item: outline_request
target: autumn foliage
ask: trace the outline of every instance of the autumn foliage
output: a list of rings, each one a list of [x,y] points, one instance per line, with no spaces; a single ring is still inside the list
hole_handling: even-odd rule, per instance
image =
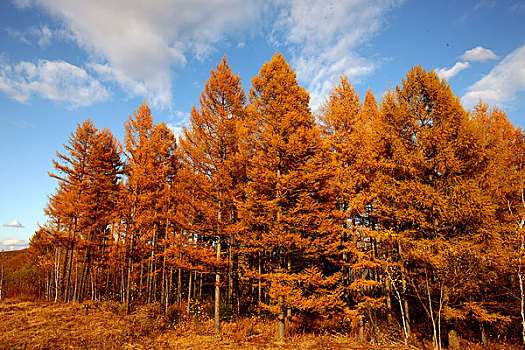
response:
[[[54,301],[111,300],[123,303],[129,313],[140,305],[157,303],[166,311],[175,304],[189,314],[202,302],[203,312],[214,316],[217,333],[223,320],[254,316],[276,321],[278,339],[293,331],[354,333],[364,339],[394,338],[404,342],[431,341],[436,350],[449,344],[456,333],[464,339],[486,343],[492,338],[520,342],[524,298],[522,269],[524,204],[523,195],[524,140],[522,131],[511,124],[503,111],[480,102],[471,112],[465,109],[446,81],[420,67],[413,67],[399,85],[385,93],[379,104],[370,90],[362,100],[344,75],[315,115],[309,107],[309,93],[298,84],[294,71],[278,53],[254,77],[247,95],[225,57],[213,71],[179,141],[165,124],[154,124],[148,104],[142,104],[125,122],[125,139],[121,146],[108,130],[98,130],[89,120],[79,125],[57,157],[51,176],[58,180],[56,192],[51,195],[46,210],[49,220],[34,236],[31,243],[43,280],[40,296]]]

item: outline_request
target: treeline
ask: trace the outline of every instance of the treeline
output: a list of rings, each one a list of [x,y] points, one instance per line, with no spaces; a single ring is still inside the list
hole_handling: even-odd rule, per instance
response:
[[[520,341],[525,328],[523,278],[524,221],[523,180],[524,138],[521,130],[514,128],[503,111],[480,102],[472,111],[466,111],[445,81],[418,66],[410,70],[400,85],[386,93],[379,105],[370,90],[362,101],[346,77],[342,77],[316,116],[309,109],[309,93],[298,85],[295,74],[279,53],[261,67],[247,94],[224,58],[212,72],[197,106],[192,108],[190,124],[177,141],[165,123],[154,124],[148,104],[143,104],[126,120],[122,146],[107,129],[97,129],[89,119],[77,127],[55,160],[52,175],[59,183],[45,210],[49,220],[30,241],[41,270],[41,297],[64,302],[107,298],[125,303],[128,309],[139,303],[161,303],[166,309],[172,305],[185,305],[189,312],[195,300],[207,300],[213,303],[217,331],[223,318],[259,314],[277,318],[277,337],[284,337],[285,325],[295,323],[307,330],[335,329],[376,335],[380,329],[393,329],[406,342],[413,334],[431,338],[436,349],[457,336],[487,342],[490,337]]]

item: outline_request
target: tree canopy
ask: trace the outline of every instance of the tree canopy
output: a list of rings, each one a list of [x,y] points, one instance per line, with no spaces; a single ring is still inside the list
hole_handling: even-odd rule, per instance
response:
[[[277,319],[277,337],[283,338],[290,325],[313,331],[326,329],[377,336],[380,326],[394,328],[406,343],[415,333],[430,338],[436,350],[442,347],[449,331],[462,331],[466,337],[485,339],[506,335],[515,338],[525,324],[523,270],[525,204],[523,192],[524,137],[521,129],[514,127],[504,111],[481,102],[471,110],[466,110],[445,80],[419,66],[412,68],[398,86],[386,92],[379,102],[369,89],[362,101],[346,75],[335,85],[317,114],[310,109],[309,93],[298,84],[295,73],[280,53],[262,66],[246,95],[239,76],[233,72],[226,57],[212,70],[197,105],[192,108],[190,121],[177,142],[167,124],[154,124],[150,108],[145,102],[126,120],[122,147],[107,129],[98,130],[89,119],[79,125],[53,163],[57,186],[45,210],[49,219],[31,240],[47,282],[43,296],[54,300],[112,299],[125,303],[129,310],[136,303],[160,303],[164,308],[185,303],[188,314],[194,312],[198,301],[212,301],[217,333],[222,319],[256,314]]]

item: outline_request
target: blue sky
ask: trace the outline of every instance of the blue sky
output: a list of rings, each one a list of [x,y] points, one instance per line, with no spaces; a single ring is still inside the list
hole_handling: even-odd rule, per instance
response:
[[[212,68],[227,54],[233,70],[241,75],[246,91],[262,64],[276,52],[281,52],[296,71],[299,82],[310,92],[312,110],[316,110],[344,71],[362,97],[370,86],[379,101],[385,91],[396,86],[412,66],[420,64],[425,69],[434,69],[447,80],[468,109],[480,99],[506,110],[515,126],[525,126],[525,1],[463,1],[277,0],[273,1],[253,0],[112,0],[71,1],[65,0],[9,0],[0,2],[0,200],[0,251],[22,247],[45,220],[43,209],[56,184],[46,173],[52,169],[52,161],[78,123],[90,117],[98,128],[107,127],[122,141],[124,120],[144,101],[149,102],[156,122],[166,122],[176,134],[187,123],[191,106],[196,103]]]

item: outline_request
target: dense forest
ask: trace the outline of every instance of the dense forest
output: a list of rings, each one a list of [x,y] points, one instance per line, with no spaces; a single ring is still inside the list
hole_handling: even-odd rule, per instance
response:
[[[125,137],[121,144],[108,129],[98,129],[89,119],[79,125],[56,156],[50,176],[57,179],[57,187],[44,210],[49,219],[32,237],[30,250],[37,268],[32,275],[35,284],[30,292],[44,299],[67,303],[109,299],[123,303],[128,312],[138,305],[159,303],[165,311],[176,305],[188,313],[207,312],[215,321],[215,331],[220,332],[221,322],[252,316],[275,320],[277,339],[289,334],[290,325],[305,332],[337,332],[371,338],[387,329],[405,343],[415,336],[427,338],[436,350],[456,342],[458,337],[484,343],[494,340],[518,343],[525,342],[524,237],[525,211],[523,190],[525,147],[523,132],[510,123],[505,112],[480,102],[471,111],[465,109],[446,81],[420,67],[413,67],[398,86],[386,92],[379,104],[370,90],[362,100],[344,75],[316,114],[309,109],[309,93],[298,85],[294,71],[280,54],[275,55],[252,80],[248,94],[225,58],[212,71],[197,106],[192,107],[190,123],[177,141],[165,123],[155,124],[145,102],[125,121]]]

